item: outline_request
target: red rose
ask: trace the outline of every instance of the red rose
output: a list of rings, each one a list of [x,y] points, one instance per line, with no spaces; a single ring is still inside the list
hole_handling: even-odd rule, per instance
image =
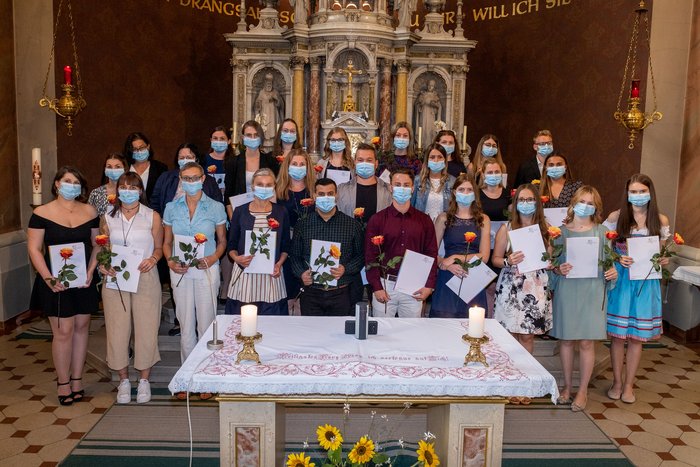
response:
[[[107,245],[109,242],[109,236],[107,235],[102,234],[96,236],[95,239],[96,244],[103,247]]]
[[[285,157],[282,155],[278,155],[277,157],[276,155],[276,159],[278,163],[282,163],[284,161]]]
[[[380,235],[378,235],[371,238],[371,243],[376,246],[379,246],[383,244],[384,242],[384,236]]]
[[[673,239],[674,243],[678,245],[682,245],[685,243],[684,240],[679,233],[675,233]]]
[[[607,239],[612,241],[616,240],[619,236],[619,234],[614,230],[610,230],[612,231],[607,231],[605,235]]]
[[[268,221],[268,225],[270,229],[275,229],[279,227],[280,225],[278,221],[277,220],[273,218],[269,218]]]
[[[323,171],[323,167],[320,165],[316,165],[314,168],[315,172],[317,173],[321,173]]]
[[[549,196],[544,195],[542,196],[541,197],[541,201],[542,203],[546,203],[550,201],[550,200]]]
[[[73,249],[71,248],[62,248],[59,253],[62,258],[66,260],[73,256]]]
[[[207,238],[205,234],[201,233],[198,233],[194,235],[194,239],[197,244],[201,244],[206,242],[207,240]]]
[[[314,204],[314,200],[311,198],[305,198],[300,201],[301,206],[306,207],[312,206]]]

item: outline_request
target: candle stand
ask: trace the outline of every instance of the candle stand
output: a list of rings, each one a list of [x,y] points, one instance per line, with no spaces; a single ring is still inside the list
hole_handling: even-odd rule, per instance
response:
[[[463,340],[468,343],[470,347],[468,352],[465,357],[464,366],[466,366],[471,362],[475,362],[482,363],[485,367],[489,366],[481,349],[481,345],[489,341],[489,338],[485,335],[481,337],[471,337],[466,334],[462,336]]]
[[[244,336],[239,333],[236,336],[236,340],[243,343],[243,348],[237,355],[236,364],[240,363],[243,360],[248,360],[253,361],[259,364],[261,363],[259,355],[255,349],[254,345],[256,340],[260,340],[262,338],[262,334],[258,332],[253,336]]]

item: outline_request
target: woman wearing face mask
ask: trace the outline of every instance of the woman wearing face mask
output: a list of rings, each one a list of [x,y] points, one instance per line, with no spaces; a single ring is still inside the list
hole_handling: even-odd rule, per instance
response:
[[[230,218],[233,211],[230,205],[230,197],[252,191],[252,179],[255,172],[260,169],[265,168],[271,169],[275,176],[279,173],[279,164],[272,154],[261,151],[261,145],[265,138],[263,130],[259,123],[254,120],[248,120],[241,128],[242,143],[245,150],[226,164],[225,191],[224,201]]]
[[[31,299],[34,309],[41,309],[48,317],[53,335],[52,346],[53,365],[56,369],[58,401],[62,405],[69,405],[83,398],[82,376],[87,350],[90,314],[98,310],[98,296],[94,272],[97,266],[95,243],[95,238],[99,232],[99,219],[94,207],[86,203],[86,182],[82,174],[74,167],[64,166],[59,169],[52,184],[53,201],[37,207],[29,220],[27,245],[29,257],[37,273]],[[80,284],[72,283],[68,289],[53,276],[48,252],[49,246],[82,243],[85,249],[87,281]]]
[[[181,186],[185,194],[167,204],[163,215],[164,233],[163,251],[169,267],[174,300],[177,304],[176,315],[181,327],[181,359],[183,363],[196,345],[198,338],[202,336],[215,317],[218,291],[220,283],[219,260],[226,248],[226,217],[223,205],[204,194],[202,190],[205,177],[203,168],[195,162],[189,162],[180,169]],[[183,256],[175,251],[174,244],[183,241],[195,246],[195,234],[204,234],[207,241],[200,246],[198,251],[203,251],[203,255],[191,272]],[[171,259],[174,255],[179,257],[179,261]],[[183,237],[176,240],[175,235]]]
[[[491,246],[490,251],[491,255],[488,264],[496,274],[500,274],[500,269],[493,264],[493,246],[495,242],[495,235],[500,225],[508,220],[506,214],[512,201],[510,193],[503,185],[503,177],[504,167],[493,158],[484,158],[481,167],[480,200],[484,213],[488,216],[491,221]],[[496,285],[493,281],[486,289],[487,300],[488,304],[487,313],[487,317],[493,317]]]
[[[494,134],[485,134],[480,140],[472,157],[472,161],[467,168],[469,173],[473,174],[477,183],[481,184],[481,173],[482,165],[485,160],[493,160],[500,164],[503,169],[503,173],[505,173],[505,167],[498,139]]]
[[[548,199],[544,204],[544,208],[561,208],[569,206],[573,195],[583,184],[581,181],[574,181],[571,170],[565,156],[560,153],[554,153],[546,157],[544,161],[544,174],[540,190],[542,196],[546,196]]]
[[[298,124],[292,118],[287,118],[282,123],[278,129],[274,141],[273,153],[279,160],[280,156],[284,159],[292,149],[301,149],[302,147],[299,140]]]
[[[467,169],[462,161],[460,148],[455,133],[451,130],[441,130],[436,136],[433,142],[442,145],[447,155],[447,169],[449,174],[456,178],[460,176],[462,173],[466,173]]]
[[[449,280],[456,276],[468,281],[468,272],[456,260],[469,262],[476,256],[485,262],[489,260],[490,248],[490,220],[483,212],[476,192],[473,177],[465,173],[459,176],[452,185],[449,207],[446,213],[441,213],[435,222],[436,236],[438,245],[444,240],[445,256],[437,259],[439,271],[429,317],[454,318],[468,318],[467,307],[463,300],[446,285]],[[469,304],[485,307],[487,303],[485,291],[481,291]],[[466,232],[472,232],[477,235],[468,246],[465,237]]]
[[[150,206],[150,200],[156,183],[160,176],[168,170],[167,166],[163,163],[154,159],[154,153],[151,147],[150,140],[142,133],[136,132],[128,135],[125,142],[123,154],[125,155],[130,166],[130,171],[135,172],[140,176],[144,184],[146,199]]]
[[[621,255],[620,262],[615,264],[618,274],[617,286],[608,292],[607,321],[607,333],[612,341],[610,351],[613,370],[613,382],[607,393],[608,397],[614,400],[620,399],[626,403],[634,403],[636,399],[633,388],[644,342],[658,339],[662,332],[662,311],[660,285],[660,279],[630,280],[628,269],[633,262],[632,258],[627,255],[626,240],[631,237],[650,236],[659,236],[661,242],[665,242],[671,234],[668,218],[659,212],[653,182],[646,174],[635,174],[626,183],[622,208],[609,215],[605,225],[618,233],[619,237],[613,244],[614,250]],[[666,266],[669,262],[669,258],[660,258],[659,265]]]
[[[534,335],[545,334],[552,326],[552,314],[548,286],[548,275],[545,269],[520,274],[516,266],[524,260],[524,254],[520,251],[511,251],[508,235],[508,231],[534,225],[539,227],[545,246],[548,246],[547,228],[538,191],[533,184],[524,184],[517,189],[510,212],[511,221],[500,228],[496,235],[493,256],[493,264],[502,269],[497,282],[494,310],[494,316],[519,342],[531,354],[534,346]]]
[[[450,205],[450,201],[452,197],[452,187],[456,178],[448,174],[446,163],[447,155],[442,145],[433,142],[426,150],[427,157],[419,176],[415,179],[411,204],[417,209],[429,215],[433,222],[442,213],[446,212]]]
[[[224,191],[225,165],[226,161],[230,160],[234,157],[231,142],[230,131],[223,126],[217,126],[211,131],[210,142],[211,151],[205,156],[204,166],[208,175],[212,176],[216,181],[222,195]]]
[[[107,362],[110,368],[119,373],[120,380],[116,402],[122,404],[131,402],[131,383],[128,375],[129,347],[133,321],[134,353],[134,368],[140,373],[136,399],[137,403],[148,403],[151,398],[149,378],[151,367],[160,360],[158,345],[158,334],[161,310],[161,286],[156,265],[162,256],[163,229],[160,214],[144,205],[143,187],[140,177],[133,173],[126,173],[118,179],[118,196],[110,213],[102,218],[101,233],[108,236],[110,245],[124,246],[142,251],[142,261],[129,267],[140,270],[137,292],[133,293],[109,288],[110,280],[104,281],[102,291],[107,342]],[[100,265],[100,271],[105,278],[116,277],[118,273],[112,268],[108,270]]]
[[[354,170],[354,163],[351,150],[351,144],[345,130],[341,128],[335,128],[329,132],[324,149],[323,158],[318,161],[318,165],[323,169],[319,173],[319,178],[331,178],[335,180],[339,177],[333,177],[334,173],[328,171],[347,171],[351,172],[351,177]]]
[[[414,177],[421,173],[423,164],[421,160],[415,152],[414,148],[413,133],[411,126],[408,122],[403,121],[395,124],[392,133],[393,148],[389,152],[385,152],[380,155],[380,164],[378,173],[381,176],[385,169],[392,173],[397,167],[402,167],[410,169]]]
[[[257,305],[259,315],[287,315],[286,292],[284,279],[282,273],[282,267],[287,258],[289,249],[289,220],[286,209],[282,206],[271,202],[275,192],[275,177],[270,169],[260,169],[253,176],[253,186],[254,200],[235,209],[231,222],[228,245],[229,255],[235,264],[228,291],[228,299],[226,305],[226,314],[239,314],[242,305],[251,303]],[[246,238],[252,231],[260,235],[269,232],[276,232],[274,266],[272,274],[256,273],[243,274],[254,258],[245,248]]]
[[[117,180],[129,167],[125,157],[118,153],[110,153],[105,160],[104,177],[107,181],[105,184],[91,191],[88,199],[88,203],[95,207],[99,216],[103,215],[108,211],[110,204],[108,196],[112,195],[115,199],[117,195]]]
[[[564,387],[557,402],[561,404],[571,404],[571,410],[575,412],[583,411],[587,402],[587,391],[595,361],[595,340],[606,340],[606,313],[604,309],[604,293],[606,289],[606,281],[615,281],[618,271],[613,267],[606,271],[600,270],[596,277],[582,278],[567,277],[576,270],[570,263],[566,261],[550,272],[550,289],[554,291],[553,306],[553,325],[550,335],[560,340],[560,355],[564,377]],[[607,229],[601,225],[602,200],[596,189],[590,186],[583,186],[577,190],[573,196],[561,229],[562,235],[553,241],[553,246],[561,245],[563,249],[561,258],[567,258],[567,238],[598,238],[597,258],[602,259],[607,241],[605,236]],[[580,382],[579,389],[574,399],[572,381],[576,343],[579,349],[579,360]]]

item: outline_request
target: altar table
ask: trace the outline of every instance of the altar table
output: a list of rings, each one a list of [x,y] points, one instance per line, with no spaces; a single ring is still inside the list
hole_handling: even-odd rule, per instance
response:
[[[379,332],[364,341],[343,333],[345,317],[258,316],[258,331],[264,336],[255,344],[262,363],[257,365],[251,362],[235,363],[237,353],[243,347],[234,337],[240,330],[240,316],[218,316],[218,325],[225,348],[217,351],[207,351],[206,342],[211,339],[211,326],[168,386],[173,393],[181,391],[219,393],[220,417],[221,465],[273,467],[283,465],[284,427],[284,405],[294,403],[410,403],[428,405],[428,429],[436,435],[436,448],[441,455],[443,466],[472,466],[471,461],[482,459],[481,465],[501,465],[504,404],[509,396],[541,397],[549,394],[554,402],[559,395],[555,379],[494,320],[486,320],[485,332],[490,339],[482,348],[489,366],[473,363],[463,366],[468,346],[462,339],[468,328],[468,320],[412,318],[375,318],[379,323]]]

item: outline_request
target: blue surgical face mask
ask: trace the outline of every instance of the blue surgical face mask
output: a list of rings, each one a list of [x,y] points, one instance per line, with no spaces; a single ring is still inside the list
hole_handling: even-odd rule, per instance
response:
[[[545,157],[549,155],[553,152],[553,145],[551,144],[547,144],[545,145],[538,145],[537,152],[540,155]]]
[[[458,205],[466,207],[467,206],[471,206],[472,204],[475,200],[475,195],[473,192],[469,193],[456,192],[455,197],[456,195],[456,201]]]
[[[70,201],[75,199],[81,194],[82,188],[80,184],[75,184],[67,182],[61,182],[59,186],[58,191],[59,195],[65,199]]]
[[[344,141],[330,141],[329,144],[329,148],[332,152],[336,152],[336,153],[344,151],[346,147],[346,145]]]
[[[356,174],[360,177],[366,179],[372,177],[375,173],[375,168],[374,164],[366,162],[361,162],[356,164]]]
[[[433,172],[441,172],[445,167],[445,162],[444,160],[440,161],[434,161],[430,160],[432,161],[428,161],[428,168]]]
[[[482,146],[481,152],[483,156],[488,158],[493,157],[498,153],[498,147]]]
[[[214,140],[216,141],[211,141],[211,148],[216,152],[220,152],[218,153],[224,152],[226,151],[228,147],[228,143],[226,141],[222,141]]]
[[[252,137],[245,137],[244,136],[243,141],[244,146],[252,150],[253,150],[257,149],[260,145],[262,140],[258,137],[250,138]]]
[[[639,207],[647,205],[651,201],[651,197],[650,193],[637,193],[639,194],[632,193],[628,193],[628,201],[633,205]]]
[[[127,204],[131,204],[139,200],[140,196],[139,190],[123,189],[119,189],[119,199],[122,203]]]
[[[581,217],[586,217],[591,216],[595,214],[595,206],[590,205],[585,203],[579,202],[573,207],[573,211],[576,216]]]
[[[330,212],[336,205],[336,200],[335,196],[320,196],[315,199],[315,204],[318,209],[324,213]]]
[[[546,170],[547,176],[548,176],[553,179],[558,179],[565,175],[566,171],[566,166],[553,166],[551,167],[547,167]]]
[[[145,161],[149,158],[150,152],[147,148],[143,150],[137,151],[132,152],[132,156],[135,161],[141,162]]]
[[[403,204],[409,201],[411,197],[412,193],[412,188],[408,187],[403,187],[393,186],[392,196],[394,200],[396,200],[399,204]]]
[[[491,187],[500,185],[502,182],[502,174],[487,174],[484,176],[484,180],[486,184],[486,185],[491,186]]]
[[[178,159],[178,164],[180,168],[181,168],[188,163],[192,162],[196,162],[196,160],[194,159]]]
[[[517,210],[520,214],[527,215],[531,215],[535,213],[536,209],[536,203],[534,202],[522,202],[522,201],[517,203]]]
[[[393,143],[396,149],[398,149],[402,150],[408,148],[409,144],[409,138],[395,137]]]
[[[253,189],[255,197],[261,200],[268,200],[274,196],[274,187],[269,187],[255,186]]]
[[[290,133],[282,132],[280,136],[281,141],[284,143],[290,144],[294,143],[297,139],[297,134],[295,133]]]
[[[184,182],[184,180],[181,184],[183,190],[187,195],[194,196],[200,191],[202,190],[203,185],[203,181],[191,182]]]
[[[453,153],[455,149],[455,145],[453,144],[442,144],[443,147],[446,153],[449,155]]]
[[[104,171],[105,176],[109,178],[111,180],[116,182],[119,178],[125,171],[123,168],[106,168]]]
[[[290,177],[297,181],[301,180],[305,179],[304,178],[307,174],[307,170],[306,166],[289,166],[289,170],[288,170]]]

